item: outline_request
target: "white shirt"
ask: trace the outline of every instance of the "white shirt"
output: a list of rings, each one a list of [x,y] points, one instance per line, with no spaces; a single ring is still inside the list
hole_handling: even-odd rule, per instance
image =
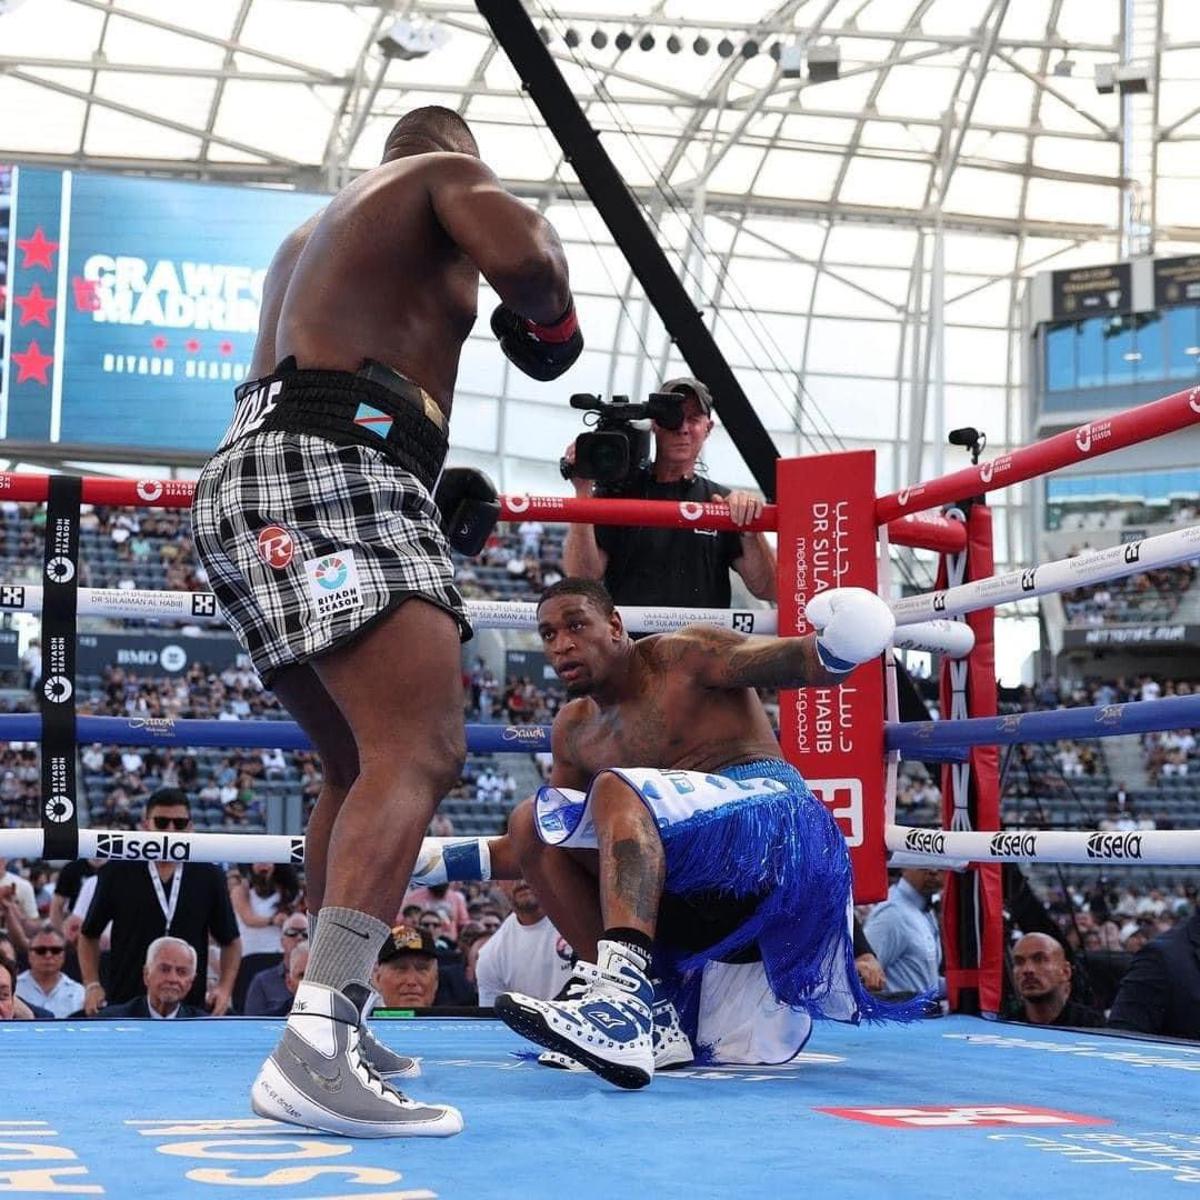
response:
[[[45,992],[27,969],[19,974],[16,986],[16,995],[27,1003],[50,1011],[55,1018],[65,1018],[84,1007],[85,987],[61,972],[58,981],[49,993]]]
[[[164,1015],[160,1013],[148,1002],[149,1015],[150,1019],[161,1020],[176,1019],[181,1005],[176,1005],[171,1011]]]
[[[479,952],[476,973],[480,1006],[490,1006],[501,992],[514,991],[540,999],[551,999],[559,993],[570,977],[571,949],[547,917],[531,925],[521,925],[514,914],[510,914]]]
[[[265,926],[247,926],[238,918],[243,956],[254,954],[281,954],[281,937],[280,926],[272,924]],[[249,903],[252,913],[258,918],[272,918],[279,909],[280,901],[279,893],[273,892],[265,897],[261,896],[251,887],[249,891]]]
[[[25,919],[29,921],[36,921],[39,915],[34,891],[30,882],[22,877],[12,872],[6,872],[0,879],[0,887],[6,887],[10,884],[15,886],[14,898]]]

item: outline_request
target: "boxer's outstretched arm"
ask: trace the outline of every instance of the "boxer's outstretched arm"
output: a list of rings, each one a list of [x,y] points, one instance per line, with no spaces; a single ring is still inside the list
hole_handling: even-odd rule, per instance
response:
[[[837,685],[859,665],[877,658],[889,645],[895,629],[895,617],[886,603],[875,594],[863,588],[849,587],[823,591],[807,603],[806,616],[818,633],[799,638],[752,637],[708,626],[693,626],[661,640],[659,654],[665,654],[704,686],[728,689],[752,687],[777,688]]]
[[[662,639],[661,649],[684,670],[691,672],[701,685],[717,689],[760,688],[783,688],[832,685],[843,681],[844,675],[828,672],[817,653],[815,636],[780,638],[746,635],[715,627],[694,626]]]
[[[437,219],[448,235],[476,265],[506,305],[520,315],[542,324],[558,321],[571,303],[566,256],[553,226],[534,209],[507,192],[492,171],[479,160],[463,155],[445,155],[436,183],[431,190],[431,200]]]

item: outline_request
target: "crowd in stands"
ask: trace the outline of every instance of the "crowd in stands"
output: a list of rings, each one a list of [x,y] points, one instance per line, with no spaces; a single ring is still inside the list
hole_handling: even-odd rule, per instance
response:
[[[1148,504],[1127,500],[1104,501],[1093,498],[1071,502],[1051,501],[1047,507],[1047,529],[1055,530],[1089,532],[1155,525],[1180,526],[1192,526],[1200,522],[1200,515],[1195,500],[1187,497],[1176,497],[1160,504]]]
[[[1196,563],[1184,563],[1176,566],[1151,570],[1102,584],[1063,592],[1062,599],[1068,624],[1074,627],[1098,627],[1116,624],[1166,623],[1172,619],[1184,594],[1196,579]],[[1081,552],[1080,548],[1073,548],[1071,556]]]

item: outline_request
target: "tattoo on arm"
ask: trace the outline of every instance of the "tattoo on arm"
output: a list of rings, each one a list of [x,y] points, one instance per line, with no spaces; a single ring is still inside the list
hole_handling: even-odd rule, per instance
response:
[[[665,878],[665,865],[660,841],[655,833],[652,845],[643,837],[625,838],[614,842],[608,855],[602,857],[603,886],[602,891],[607,900],[604,916],[606,925],[625,924],[632,918],[653,932]]]
[[[842,679],[827,672],[817,656],[814,636],[773,638],[746,635],[714,627],[695,626],[672,638],[678,645],[666,648],[669,658],[678,663],[691,666],[699,683],[709,687],[725,689],[748,688],[786,688],[839,683]]]

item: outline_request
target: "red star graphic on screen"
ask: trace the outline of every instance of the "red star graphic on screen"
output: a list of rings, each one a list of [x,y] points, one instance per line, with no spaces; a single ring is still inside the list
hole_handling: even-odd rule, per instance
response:
[[[39,224],[31,238],[17,239],[17,245],[25,255],[21,264],[22,269],[37,267],[43,267],[48,270],[54,270],[52,256],[58,249],[59,243],[49,241],[45,236],[43,227]]]
[[[157,335],[152,338],[151,345],[154,350],[159,351],[166,349],[168,344],[168,341],[166,337],[162,335]]]
[[[230,341],[226,340],[219,343],[219,352],[223,355],[229,355],[233,353],[234,346]]]
[[[188,339],[185,343],[185,349],[190,353],[197,353],[200,349],[200,342],[195,339]]]
[[[19,326],[35,323],[51,328],[50,311],[58,302],[43,294],[40,284],[36,284],[23,296],[14,294],[14,303],[20,310]]]
[[[17,385],[32,380],[42,385],[48,385],[47,369],[54,363],[53,356],[44,354],[36,340],[32,341],[23,352],[13,351],[10,358],[18,365]]]

